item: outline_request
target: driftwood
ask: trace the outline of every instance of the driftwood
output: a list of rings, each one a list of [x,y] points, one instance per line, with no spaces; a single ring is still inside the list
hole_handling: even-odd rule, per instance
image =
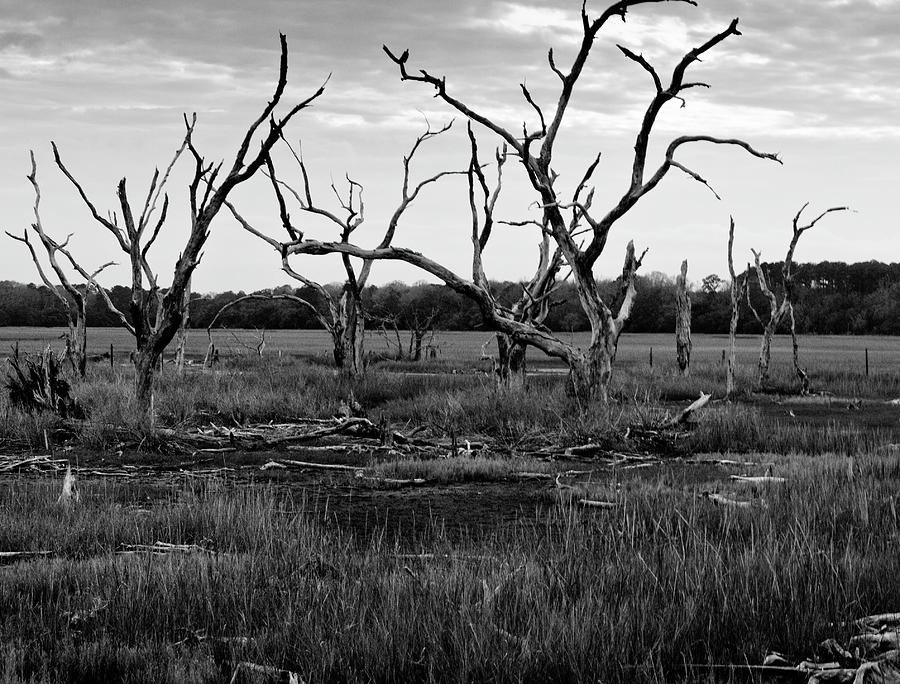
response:
[[[869,632],[853,636],[850,640],[849,644],[851,649],[855,649],[864,654],[875,654],[890,650],[900,649],[900,631],[895,628],[894,630],[881,632]]]
[[[390,429],[386,424],[379,425],[364,417],[349,416],[329,419],[298,419],[292,423],[245,425],[226,427],[214,424],[188,432],[167,428],[157,428],[155,432],[157,437],[177,444],[188,445],[196,452],[211,453],[220,453],[228,451],[281,448],[291,449],[295,446],[334,436],[342,436],[356,439],[375,440],[380,444],[392,443],[403,449],[413,448],[438,449],[438,443],[412,437]]]
[[[703,497],[710,500],[716,504],[721,505],[738,508],[749,508],[753,506],[753,502],[749,501],[739,500],[730,498],[718,493],[707,492],[703,492]]]
[[[290,468],[317,469],[334,471],[357,472],[364,470],[361,466],[357,466],[340,464],[327,464],[285,459],[278,461],[271,461],[260,468],[264,470],[277,467]]]
[[[526,480],[551,480],[554,476],[548,473],[532,472],[517,472],[512,474],[512,477],[519,479]]]
[[[63,459],[54,459],[48,455],[36,456],[23,459],[11,460],[0,465],[0,472],[7,472],[17,470],[21,468],[41,465],[45,466],[51,464],[58,466],[63,466],[67,465],[67,461]],[[0,456],[0,462],[13,458],[8,456]],[[58,470],[58,467],[53,467],[52,470]]]
[[[237,663],[230,680],[230,684],[239,684],[243,682],[268,682],[280,684],[303,684],[304,680],[297,673],[272,666],[243,661]]]
[[[734,475],[730,476],[731,480],[739,483],[755,485],[774,484],[784,483],[786,479],[782,477],[768,476],[745,476]]]
[[[884,613],[864,617],[856,620],[851,625],[872,632],[879,631],[883,631],[886,629],[900,629],[900,613]]]
[[[377,484],[383,484],[397,487],[418,486],[429,484],[429,481],[423,478],[402,479],[364,475],[360,469],[356,474],[357,479],[361,479],[367,481]]]
[[[579,499],[578,503],[583,506],[592,508],[609,509],[617,508],[620,505],[615,502],[599,500]]]
[[[153,544],[125,544],[122,549],[116,552],[117,555],[129,555],[139,553],[147,553],[158,555],[177,553],[214,553],[216,552],[204,546],[196,544],[174,544],[158,541]]]
[[[822,684],[844,683],[849,684],[900,684],[900,651],[897,646],[900,624],[900,613],[888,613],[864,617],[838,626],[844,629],[851,627],[864,631],[850,638],[845,648],[833,638],[825,640],[816,649],[816,656],[792,665],[787,656],[773,653],[766,657],[763,665],[690,665],[686,667],[699,671],[722,671],[754,673],[760,675],[776,675],[784,680]]]
[[[0,565],[3,565],[17,562],[31,560],[48,557],[52,555],[52,551],[43,550],[38,551],[0,551]]]
[[[673,427],[687,423],[694,412],[698,411],[704,407],[709,401],[712,395],[701,392],[700,397],[693,402],[673,419],[664,425],[667,427]]]

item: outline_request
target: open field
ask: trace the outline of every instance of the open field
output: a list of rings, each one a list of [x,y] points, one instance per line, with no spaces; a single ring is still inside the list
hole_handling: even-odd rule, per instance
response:
[[[350,382],[325,364],[326,336],[312,332],[269,332],[263,357],[221,340],[222,362],[213,370],[190,366],[181,377],[167,368],[155,391],[154,422],[149,425],[135,406],[129,365],[98,360],[71,388],[87,415],[82,421],[22,412],[0,392],[0,682],[168,682],[289,681],[345,681],[518,682],[809,681],[797,663],[836,663],[850,672],[892,646],[897,624],[868,638],[854,621],[871,614],[900,612],[900,499],[900,351],[900,340],[888,338],[805,338],[803,350],[816,396],[792,397],[786,345],[779,339],[773,371],[777,395],[753,392],[756,339],[742,337],[737,401],[722,402],[721,336],[696,336],[692,377],[675,377],[669,336],[625,336],[608,406],[577,404],[565,394],[563,374],[538,372],[525,393],[498,391],[479,357],[485,333],[441,333],[442,358],[422,364],[374,362],[365,378]],[[665,425],[702,390],[713,392],[714,400],[687,427]],[[5,329],[1,339],[36,350],[54,335],[43,330]],[[81,501],[65,506],[57,503],[66,466],[75,471]],[[127,348],[120,331],[92,330],[92,349]],[[351,398],[364,416],[338,419]],[[190,350],[202,355],[206,335],[194,333]],[[761,665],[771,652],[783,654],[783,665]],[[864,349],[869,348],[870,376],[864,374]]]
[[[836,365],[845,370],[863,373],[865,369],[865,349],[869,350],[870,373],[900,373],[900,338],[885,336],[805,336],[800,339],[803,360],[815,368]],[[674,365],[674,339],[672,335],[623,333],[619,344],[618,363],[626,365],[649,365],[649,354],[652,347],[655,365],[665,368]],[[330,338],[325,330],[271,330],[265,332],[266,354],[304,355],[326,359],[329,353]],[[439,350],[438,359],[458,364],[479,365],[483,343],[494,338],[489,332],[469,332],[437,331],[434,341]],[[51,344],[58,346],[65,330],[61,328],[32,328],[0,327],[0,351],[5,351],[18,342],[22,350],[37,351]],[[109,352],[110,345],[125,357],[133,347],[132,337],[122,328],[91,328],[88,338],[89,353],[98,355]],[[251,354],[259,339],[259,332],[248,330],[213,330],[212,339],[225,355]],[[699,364],[717,362],[728,345],[727,335],[704,335],[694,334],[692,358]],[[754,364],[759,351],[759,336],[739,335],[737,339],[737,357],[740,364]],[[772,343],[773,366],[790,364],[790,338],[779,334]],[[205,331],[190,330],[187,351],[192,358],[203,358],[209,342]],[[367,351],[382,355],[393,348],[394,337],[386,338],[376,331],[370,331],[366,339]],[[528,359],[533,366],[563,368],[560,362],[531,351]],[[562,334],[564,340],[584,345],[589,339],[589,333]],[[495,345],[491,342],[486,351],[493,352]]]

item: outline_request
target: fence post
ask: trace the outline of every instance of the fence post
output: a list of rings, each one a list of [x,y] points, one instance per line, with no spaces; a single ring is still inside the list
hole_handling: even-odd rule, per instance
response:
[[[114,347],[112,343],[110,345],[109,359],[110,357],[110,368],[113,369],[114,367]]]
[[[868,348],[865,348],[865,371],[866,377],[869,377],[869,352]]]
[[[651,369],[653,366],[653,349],[651,346],[649,349],[649,365]]]

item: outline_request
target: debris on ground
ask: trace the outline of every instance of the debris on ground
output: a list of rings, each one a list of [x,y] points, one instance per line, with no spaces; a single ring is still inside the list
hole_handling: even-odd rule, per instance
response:
[[[769,652],[760,665],[691,665],[687,667],[697,671],[711,671],[726,670],[732,675],[745,673],[763,681],[796,681],[808,684],[900,684],[900,613],[886,613],[863,617],[838,627],[855,632],[843,646],[836,638],[830,638],[820,643],[810,657],[800,660],[781,653]]]

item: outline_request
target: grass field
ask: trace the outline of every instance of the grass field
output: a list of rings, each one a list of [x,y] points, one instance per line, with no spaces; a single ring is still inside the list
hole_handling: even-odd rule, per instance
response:
[[[842,370],[865,373],[865,353],[868,348],[870,373],[900,373],[900,338],[883,336],[805,336],[800,338],[803,362],[817,368],[835,364]],[[651,347],[656,367],[667,368],[674,364],[675,348],[673,335],[624,333],[620,339],[618,363],[627,366],[649,365]],[[277,354],[316,356],[327,359],[330,352],[330,336],[323,330],[272,330],[265,333],[265,354]],[[439,359],[453,363],[479,365],[482,345],[493,338],[489,332],[445,332],[435,334]],[[50,344],[58,346],[65,330],[61,328],[22,328],[0,327],[0,353],[18,342],[22,351],[38,351]],[[121,328],[94,328],[89,330],[88,343],[89,353],[97,355],[109,352],[110,345],[125,358],[134,345],[130,335]],[[225,355],[252,354],[259,339],[259,331],[241,330],[227,331],[215,330],[212,339]],[[698,364],[718,362],[728,345],[728,335],[693,335],[693,359]],[[758,356],[759,336],[742,335],[737,337],[737,356],[739,364],[753,364]],[[775,337],[772,352],[774,366],[790,364],[790,337],[780,335]],[[203,358],[209,341],[205,331],[192,330],[189,334],[187,353],[194,358]],[[376,331],[369,331],[366,337],[367,350],[376,354],[386,353],[395,344],[393,338],[387,339]],[[534,367],[563,367],[561,363],[532,350],[528,359]],[[564,339],[585,345],[589,339],[589,333],[562,334]],[[496,345],[491,341],[485,349],[493,354]]]
[[[152,425],[136,410],[123,330],[91,330],[91,350],[97,355],[115,345],[117,364],[98,359],[71,388],[88,416],[78,422],[20,410],[0,392],[0,552],[43,552],[25,561],[0,557],[0,682],[229,682],[241,662],[290,671],[306,682],[586,682],[761,681],[753,675],[712,666],[757,665],[773,650],[790,663],[828,661],[824,640],[848,646],[856,618],[900,611],[900,458],[900,338],[806,337],[801,350],[817,395],[794,397],[787,339],[777,340],[772,371],[776,393],[757,393],[753,384],[758,338],[740,338],[738,394],[733,404],[723,401],[722,336],[695,336],[692,376],[677,377],[671,336],[624,335],[608,405],[581,405],[566,396],[562,373],[534,372],[527,392],[498,391],[480,355],[487,333],[439,333],[440,358],[423,364],[374,362],[365,377],[351,382],[327,366],[328,338],[316,331],[270,331],[262,358],[246,348],[257,339],[254,331],[216,332],[223,359],[214,370],[191,367],[181,376],[167,369],[156,387]],[[351,396],[371,420],[431,446],[419,450],[346,435],[252,449],[233,439],[244,430],[329,424]],[[36,351],[57,340],[58,330],[0,328],[0,343]],[[76,467],[82,500],[66,508],[57,503],[63,472],[40,466],[50,457]],[[715,397],[689,428],[662,426],[703,389]],[[177,440],[200,429],[233,435],[218,448],[203,450]],[[189,352],[197,359],[206,351],[206,334],[193,332]],[[237,674],[234,682],[280,681],[272,677]],[[532,353],[532,367],[555,368]],[[372,335],[369,350],[385,349]]]

